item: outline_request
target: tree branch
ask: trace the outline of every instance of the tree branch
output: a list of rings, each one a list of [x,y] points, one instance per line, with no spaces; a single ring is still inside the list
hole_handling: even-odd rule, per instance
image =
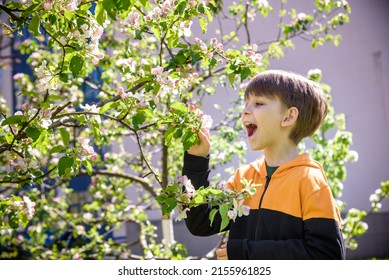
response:
[[[144,178],[133,175],[127,174],[116,173],[104,170],[96,170],[98,171],[93,171],[92,175],[105,175],[107,176],[121,178],[136,182],[138,183],[155,198],[156,196],[157,198],[157,194],[150,184]],[[91,176],[85,171],[83,170],[78,173],[78,176]]]

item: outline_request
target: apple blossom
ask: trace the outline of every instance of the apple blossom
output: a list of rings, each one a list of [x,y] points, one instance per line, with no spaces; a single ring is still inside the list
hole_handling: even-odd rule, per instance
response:
[[[48,0],[50,1],[44,2],[42,2],[43,8],[47,11],[52,9],[52,5],[53,7],[52,1]]]
[[[178,221],[180,221],[187,218],[187,212],[190,211],[190,208],[185,208],[181,210],[179,210],[179,214],[176,218],[175,220]]]
[[[259,0],[258,2],[258,6],[262,8],[266,8],[270,5],[269,4],[267,0]]]
[[[204,114],[201,116],[202,128],[209,129],[212,127],[213,121],[212,117],[209,115]]]
[[[302,21],[306,19],[307,15],[304,13],[298,13],[297,15],[297,19],[300,21]]]
[[[137,12],[130,12],[127,17],[123,22],[123,25],[131,28],[137,30],[135,29],[140,29],[140,18],[141,18],[139,13]]]
[[[237,216],[237,211],[233,210],[229,210],[227,213],[227,214],[229,218],[230,219],[234,221],[235,221],[235,220]]]

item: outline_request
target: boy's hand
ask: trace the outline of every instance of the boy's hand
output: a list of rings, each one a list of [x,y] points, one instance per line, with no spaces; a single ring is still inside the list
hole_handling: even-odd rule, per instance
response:
[[[227,249],[227,243],[223,243],[216,251],[217,259],[220,260],[228,260]]]
[[[204,157],[206,157],[209,155],[210,151],[210,133],[209,129],[203,129],[198,132],[199,139],[199,143],[191,147],[187,152],[192,155]]]

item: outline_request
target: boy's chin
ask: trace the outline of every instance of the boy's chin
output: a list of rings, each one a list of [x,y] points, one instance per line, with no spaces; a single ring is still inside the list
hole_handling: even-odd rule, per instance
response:
[[[251,144],[249,144],[250,150],[253,151],[253,152],[262,150],[262,148],[257,145]]]

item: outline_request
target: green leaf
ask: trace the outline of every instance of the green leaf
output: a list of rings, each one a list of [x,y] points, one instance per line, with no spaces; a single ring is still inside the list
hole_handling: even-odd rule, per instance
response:
[[[177,128],[173,126],[169,126],[167,130],[165,131],[164,136],[164,140],[165,138],[164,142],[165,146],[169,146],[174,135],[174,133],[176,129]]]
[[[92,175],[93,171],[92,164],[91,165],[90,161],[85,160],[83,161],[82,162],[82,163],[86,169],[88,174],[88,175]]]
[[[187,1],[182,1],[177,7],[175,11],[175,14],[179,14],[182,15],[185,10],[185,9],[187,5]]]
[[[204,12],[205,14],[205,10],[203,5],[201,5],[203,4],[199,5],[197,9],[198,9],[198,12],[203,14]]]
[[[191,202],[192,202],[196,205],[200,204],[204,204],[206,201],[206,197],[203,195],[199,193],[197,193],[194,198],[193,198]]]
[[[13,212],[10,216],[9,214],[9,223],[10,227],[14,229],[18,228],[19,224],[19,220],[18,216],[14,213]]]
[[[170,212],[177,206],[177,202],[175,198],[171,197],[170,197],[166,199],[165,202],[168,207],[169,211],[170,209],[169,213]]]
[[[210,226],[212,226],[213,222],[215,217],[218,212],[218,209],[217,208],[213,208],[210,213],[209,216],[210,222]]]
[[[229,206],[226,204],[222,204],[224,205],[220,205],[219,209],[222,220],[220,228],[220,231],[224,230],[228,225],[230,221],[230,220],[227,214],[229,209]]]
[[[147,0],[138,0],[141,2],[142,6],[146,7],[146,9],[149,5],[149,1]]]
[[[20,214],[19,221],[20,223],[21,221],[22,226],[25,227],[26,227],[29,221],[25,212],[23,212]]]
[[[40,4],[33,4],[31,5],[25,10],[21,13],[21,17],[26,18],[30,15],[36,10],[39,8]]]
[[[58,172],[60,176],[62,176],[66,174],[67,170],[71,169],[74,163],[74,158],[67,156],[61,157],[58,163]]]
[[[103,0],[103,2],[102,4],[105,10],[111,19],[116,20],[116,15],[115,11],[117,10],[115,4],[112,0]]]
[[[132,8],[131,1],[132,0],[111,0],[113,1],[115,5],[119,12],[120,11],[127,11],[131,6]]]
[[[176,111],[183,112],[181,113],[186,113],[188,110],[187,106],[184,103],[180,102],[176,102],[172,104],[171,104],[170,108],[172,108]]]
[[[251,69],[248,67],[243,67],[240,73],[240,77],[242,82],[251,74]]]
[[[41,134],[41,132],[38,128],[34,127],[28,127],[26,130],[26,134],[27,136],[32,138],[34,142],[38,139]]]
[[[199,18],[199,22],[203,35],[207,30],[207,24],[208,24],[206,19],[202,17]]]
[[[115,105],[111,102],[104,104],[101,108],[100,106],[99,113],[101,114],[105,113],[105,112],[114,106]]]
[[[235,73],[230,73],[228,76],[229,81],[232,88],[235,89],[235,83],[234,85],[235,77]]]
[[[106,21],[106,18],[107,16],[103,6],[103,3],[101,2],[99,2],[96,7],[95,14],[96,14],[96,18],[97,22],[101,25]]]
[[[34,15],[31,20],[28,27],[28,30],[33,33],[34,37],[38,37],[40,33],[39,29],[40,25],[40,21],[37,15]]]
[[[50,150],[50,154],[53,154],[65,151],[66,149],[67,148],[61,145],[59,145],[54,147]]]
[[[213,20],[213,16],[211,11],[209,10],[211,9],[206,9],[205,12],[206,16],[207,15],[209,23],[210,22],[214,21]]]
[[[190,131],[187,131],[184,135],[182,139],[183,145],[184,150],[187,150],[194,145],[198,143],[199,139],[197,133],[194,133]]]
[[[175,139],[178,139],[182,137],[183,133],[183,128],[180,127],[176,129],[173,135]]]
[[[195,64],[201,59],[201,55],[198,53],[192,53],[191,56],[191,64],[193,65]]]
[[[135,129],[139,129],[139,126],[146,120],[146,116],[143,111],[139,111],[133,116],[132,121],[133,124]]]
[[[62,82],[67,83],[69,80],[68,74],[66,73],[61,73],[59,76],[59,78]]]
[[[84,63],[84,58],[80,57],[82,56],[74,55],[76,56],[73,56],[70,62],[69,68],[71,72],[72,72],[74,76],[77,76],[82,68]]]
[[[169,48],[173,48],[177,45],[179,40],[178,33],[179,32],[174,31],[171,29],[170,28],[167,32],[167,34],[166,38],[168,42],[168,46]]]
[[[2,126],[9,125],[18,124],[24,121],[25,121],[26,117],[22,115],[13,115],[15,116],[11,116],[7,118],[2,122]]]
[[[178,52],[174,59],[176,62],[177,60],[177,64],[180,65],[184,64],[185,63],[187,58],[185,52],[183,51],[179,51],[181,52]]]
[[[5,138],[7,143],[10,144],[13,142],[14,136],[12,133],[9,132],[5,134]]]
[[[62,138],[62,140],[65,146],[69,146],[70,137],[70,133],[64,128],[60,128],[59,130]]]

